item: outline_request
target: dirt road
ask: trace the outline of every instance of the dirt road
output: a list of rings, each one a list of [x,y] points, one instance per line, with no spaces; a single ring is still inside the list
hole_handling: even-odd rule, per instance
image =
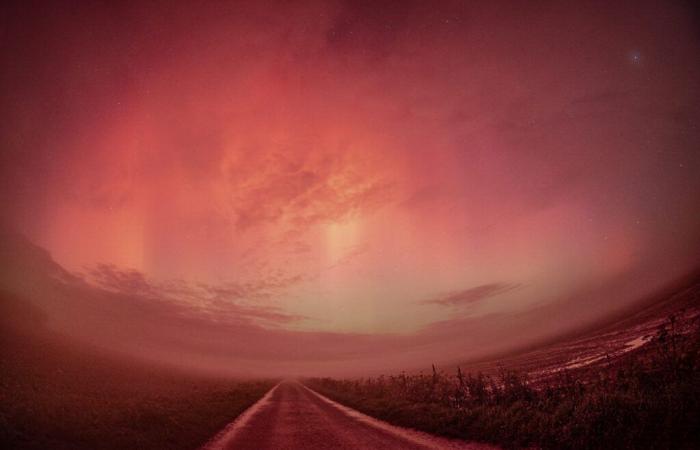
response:
[[[258,402],[240,416],[202,448],[208,450],[249,449],[309,449],[463,449],[482,450],[495,448],[485,445],[449,440],[389,425],[338,404],[296,382],[283,382],[271,390]]]

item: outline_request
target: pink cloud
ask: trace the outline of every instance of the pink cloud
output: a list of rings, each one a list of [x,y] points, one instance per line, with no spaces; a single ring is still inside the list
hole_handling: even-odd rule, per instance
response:
[[[475,352],[515,345],[507,321],[545,303],[555,310],[572,297],[571,311],[588,320],[621,307],[643,292],[632,281],[648,289],[695,267],[700,243],[698,121],[700,114],[700,48],[689,12],[684,5],[655,3],[566,6],[554,3],[514,9],[506,2],[448,3],[403,2],[398,6],[312,1],[290,4],[275,2],[168,3],[135,3],[67,9],[57,5],[15,4],[8,8],[2,62],[0,201],[2,216],[51,253],[57,263],[27,267],[60,280],[37,279],[37,295],[63,328],[138,350],[140,344],[156,342],[175,359],[180,346],[205,356],[207,345],[232,358],[241,355],[272,367],[279,355],[374,358],[369,350],[405,350],[394,361],[449,342],[454,352]],[[28,294],[14,268],[26,254],[8,258],[5,284]],[[560,329],[554,319],[546,326],[517,328],[525,341]],[[588,314],[593,288],[613,283],[626,287],[595,293],[611,300]],[[471,305],[475,322],[456,322],[448,305]],[[643,64],[630,64],[629,52],[643,53]],[[70,273],[93,267],[83,283]],[[505,287],[516,281],[529,288],[516,292]],[[480,324],[493,324],[501,337]]]

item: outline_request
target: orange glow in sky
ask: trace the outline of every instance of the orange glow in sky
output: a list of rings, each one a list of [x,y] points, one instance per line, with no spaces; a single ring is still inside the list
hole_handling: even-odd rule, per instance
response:
[[[514,347],[595,321],[696,267],[700,240],[698,139],[700,48],[685,9],[671,4],[574,8],[556,2],[518,13],[500,2],[479,4],[409,2],[392,7],[374,8],[372,2],[208,3],[194,5],[176,4],[30,10],[19,5],[6,25],[8,34],[25,37],[3,43],[2,204],[8,221],[61,265],[93,286],[128,296],[150,295],[178,305],[178,316],[196,317],[191,340],[161,339],[163,355],[185,347],[203,364],[222,364],[231,359],[258,361],[250,367],[296,369],[334,367],[324,352],[364,363],[405,365],[423,350],[439,351],[436,360],[457,359]],[[254,356],[219,349],[228,333],[260,343]],[[146,318],[124,314],[124,323],[153,323],[153,335],[167,336],[178,327]],[[245,318],[245,331],[211,331],[223,321]],[[285,358],[303,346],[311,338],[319,353]],[[137,338],[155,342],[149,333]]]

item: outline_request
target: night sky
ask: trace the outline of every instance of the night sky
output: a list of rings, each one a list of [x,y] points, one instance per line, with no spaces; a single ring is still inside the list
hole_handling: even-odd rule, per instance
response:
[[[79,306],[51,307],[51,283],[32,301],[49,309],[55,328],[112,347],[214,368],[246,367],[251,371],[334,372],[352,363],[353,370],[393,368],[474,357],[523,346],[600,320],[700,266],[700,20],[689,4],[672,2],[253,2],[22,2],[1,7],[0,205],[4,223],[49,252],[54,261],[76,277],[65,284],[85,295]]]

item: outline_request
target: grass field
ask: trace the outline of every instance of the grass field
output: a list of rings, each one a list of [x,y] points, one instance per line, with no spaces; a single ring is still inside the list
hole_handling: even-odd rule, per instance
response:
[[[687,317],[672,317],[661,324],[645,345],[601,364],[554,369],[545,377],[501,367],[489,374],[456,372],[444,373],[434,368],[426,374],[404,374],[352,380],[320,379],[305,380],[310,387],[341,403],[388,422],[446,436],[501,445],[506,448],[597,449],[700,449],[700,367],[700,336],[697,315]]]
[[[204,443],[246,408],[257,400],[273,385],[274,381],[243,381],[194,375],[149,365],[84,347],[49,332],[42,327],[36,312],[5,296],[2,300],[2,318],[0,322],[0,449],[195,449]]]

